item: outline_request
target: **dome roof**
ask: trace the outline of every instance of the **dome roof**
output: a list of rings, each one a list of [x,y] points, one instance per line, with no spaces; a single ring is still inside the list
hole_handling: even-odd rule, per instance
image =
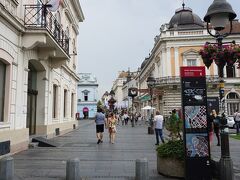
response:
[[[175,14],[171,19],[169,23],[169,29],[197,29],[204,28],[204,26],[203,22],[200,17],[192,12],[192,9],[188,8],[185,8],[183,5],[183,8],[176,10]]]
[[[141,67],[142,70],[147,63],[149,59],[150,58],[144,58],[146,59],[142,62]]]

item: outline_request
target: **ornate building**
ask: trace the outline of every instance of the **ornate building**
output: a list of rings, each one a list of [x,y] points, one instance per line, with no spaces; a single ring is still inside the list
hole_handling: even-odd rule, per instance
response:
[[[152,73],[156,79],[154,95],[153,96],[153,104],[155,108],[160,110],[163,115],[168,116],[172,109],[181,109],[181,90],[179,72],[181,66],[204,66],[201,58],[198,52],[206,42],[216,42],[207,32],[206,26],[198,15],[194,14],[190,8],[186,8],[183,4],[183,7],[177,10],[171,19],[170,22],[161,26],[159,35],[155,37],[155,44],[149,56],[143,62],[141,66],[141,71],[137,79],[139,79],[139,89],[148,89],[146,81],[148,76]],[[225,106],[227,114],[232,115],[236,108],[240,108],[240,88],[239,90],[240,83],[239,79],[240,75],[239,70],[235,67],[233,68],[225,67]],[[208,87],[208,97],[219,98],[218,83],[219,85],[218,71],[217,66],[213,63],[208,70],[206,67]],[[240,43],[240,32],[239,23],[235,20],[233,30],[233,34],[226,39],[226,41],[230,41],[234,40],[238,43]],[[139,94],[138,100],[140,100],[141,108],[150,104],[150,97],[147,91]]]
[[[90,73],[79,73],[78,75],[80,79],[80,80],[78,84],[78,103],[77,112],[80,114],[80,118],[88,119],[89,118],[94,118],[97,111],[98,92],[98,85],[96,77],[95,77]]]
[[[1,152],[0,156],[9,152],[16,152],[28,148],[29,136],[33,135],[38,136],[52,137],[59,133],[61,134],[69,131],[78,125],[75,119],[77,100],[76,94],[78,78],[76,73],[77,59],[77,37],[79,33],[79,22],[83,22],[84,18],[79,1],[75,0],[70,1],[62,0],[60,6],[50,7],[45,6],[46,1],[36,0],[0,0],[0,79],[0,150],[4,147],[7,151]]]

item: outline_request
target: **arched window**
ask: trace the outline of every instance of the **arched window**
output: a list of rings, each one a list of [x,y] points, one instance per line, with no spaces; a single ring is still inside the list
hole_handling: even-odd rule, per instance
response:
[[[240,106],[240,101],[239,96],[238,94],[234,92],[230,92],[227,96],[227,109],[228,115],[233,115],[237,108],[238,110]]]
[[[0,59],[0,122],[3,122],[4,120],[4,111],[5,95],[5,87],[6,71],[6,64],[4,64]]]

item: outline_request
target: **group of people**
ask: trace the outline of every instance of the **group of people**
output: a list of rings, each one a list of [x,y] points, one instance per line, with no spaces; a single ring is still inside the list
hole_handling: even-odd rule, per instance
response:
[[[108,128],[109,138],[109,142],[113,144],[115,143],[116,134],[117,130],[116,128],[118,123],[118,118],[120,117],[114,114],[115,113],[110,112],[106,118],[105,114],[104,114],[102,109],[98,108],[97,111],[95,118],[96,128],[97,144],[103,143],[103,135],[105,127],[107,130]],[[164,143],[163,132],[162,134],[163,122],[163,116],[159,114],[161,113],[158,111],[157,111],[153,121],[154,123],[156,138],[156,145],[160,144],[159,143],[159,136],[161,139],[162,143]],[[121,116],[123,119],[123,124],[127,125],[128,123],[129,117],[127,113],[125,112],[123,116]],[[141,115],[138,115],[137,118],[141,117]]]
[[[96,130],[97,140],[98,138],[97,144],[103,143],[103,139],[104,125],[107,130],[108,128],[109,136],[109,142],[113,144],[115,143],[116,131],[117,120],[116,116],[112,112],[107,115],[109,116],[105,117],[105,116],[102,109],[98,108],[97,111],[95,118],[96,126]]]
[[[209,119],[208,117],[209,125],[209,133],[210,143],[212,143],[213,139],[213,135],[215,132],[215,134],[217,138],[217,146],[220,146],[220,130],[221,118],[217,113],[215,109],[213,109],[210,114]],[[238,135],[239,134],[240,124],[240,113],[238,109],[236,109],[236,112],[234,114],[234,118],[236,130],[236,134]]]

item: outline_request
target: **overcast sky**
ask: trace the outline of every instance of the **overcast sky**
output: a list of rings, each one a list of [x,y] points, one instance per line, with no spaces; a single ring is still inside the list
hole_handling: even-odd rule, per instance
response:
[[[135,71],[140,66],[142,62],[148,55],[153,47],[154,41],[154,37],[159,34],[159,29],[161,24],[168,23],[174,14],[176,9],[181,7],[182,0],[80,0],[81,5],[85,18],[84,22],[80,23],[80,32],[78,40],[78,72],[91,72],[97,77],[99,85],[99,96],[100,98],[105,91],[110,91],[113,82],[116,78],[119,71],[128,70],[128,66],[131,71]],[[207,9],[214,0],[185,0],[186,7],[192,8],[193,12],[203,18],[207,11]],[[240,0],[227,0],[232,6],[240,19]]]

